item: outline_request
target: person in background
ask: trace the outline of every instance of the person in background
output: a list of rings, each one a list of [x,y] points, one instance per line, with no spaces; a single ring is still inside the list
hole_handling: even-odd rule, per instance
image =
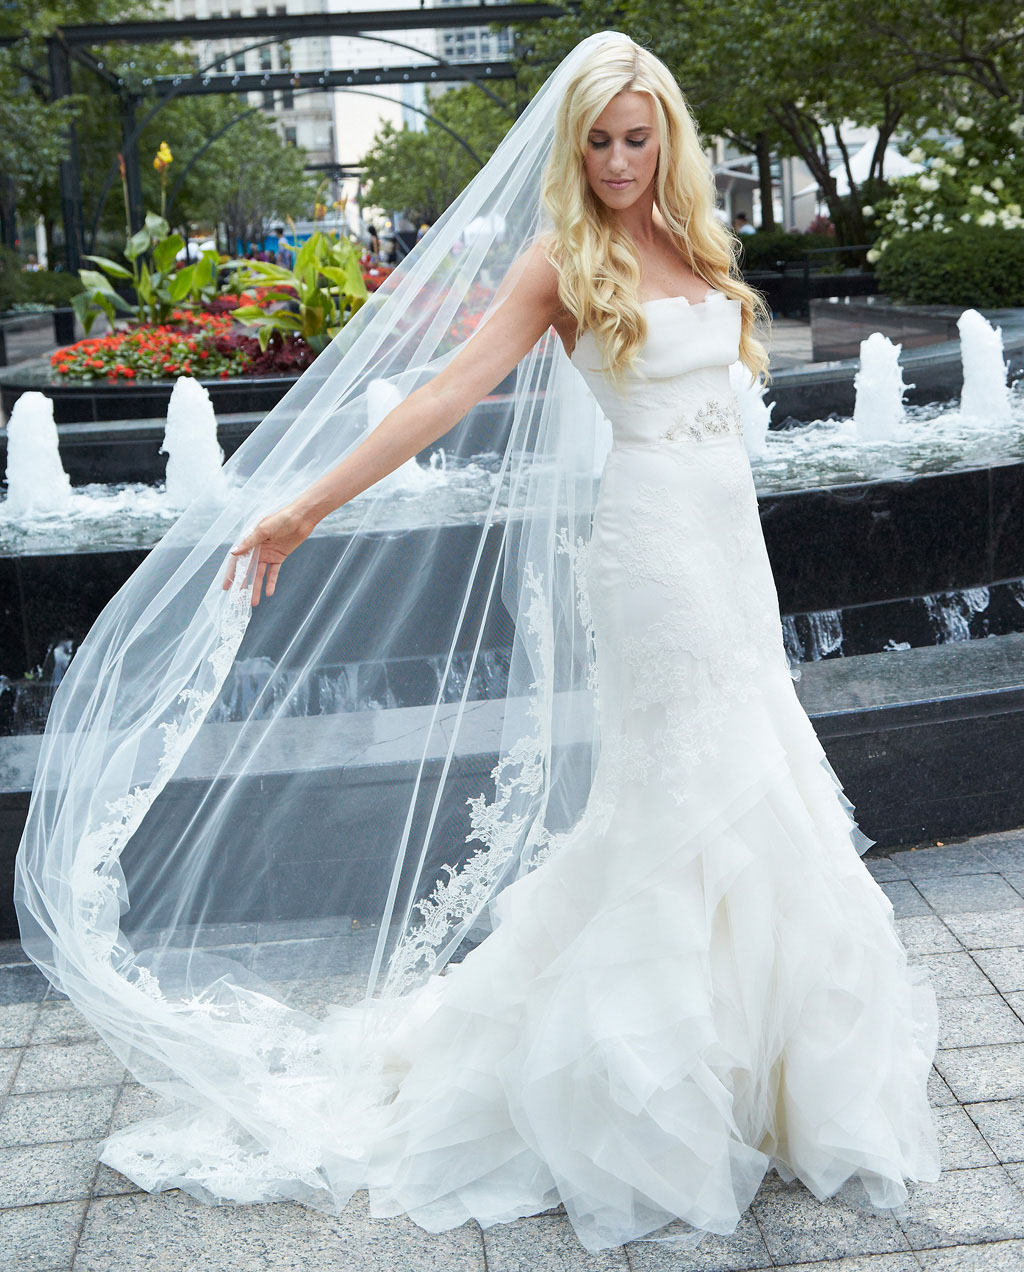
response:
[[[276,264],[290,270],[293,266],[295,254],[285,237],[285,226],[278,226],[276,230],[277,242],[276,251],[273,258]]]
[[[736,214],[733,219],[733,227],[736,232],[743,235],[756,233],[756,229],[748,220],[746,213],[741,211]]]

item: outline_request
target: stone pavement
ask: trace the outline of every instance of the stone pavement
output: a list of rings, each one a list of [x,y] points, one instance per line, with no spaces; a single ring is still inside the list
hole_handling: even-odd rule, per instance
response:
[[[145,1115],[152,1100],[124,1071],[70,1004],[52,991],[15,944],[0,946],[0,1135],[0,1272],[373,1272],[536,1272],[719,1272],[770,1267],[862,1272],[1023,1272],[1024,1255],[1024,829],[949,844],[886,852],[873,848],[864,861],[893,903],[899,931],[912,961],[928,964],[939,1000],[941,1036],[929,1092],[939,1121],[943,1173],[935,1183],[911,1184],[911,1198],[903,1212],[864,1213],[837,1197],[820,1204],[799,1182],[787,1185],[772,1171],[732,1237],[710,1238],[692,1254],[642,1241],[595,1257],[581,1249],[563,1214],[551,1213],[482,1231],[475,1223],[435,1236],[404,1219],[374,1220],[358,1194],[340,1219],[292,1205],[206,1207],[179,1192],[150,1196],[96,1161],[97,1144],[110,1130]]]

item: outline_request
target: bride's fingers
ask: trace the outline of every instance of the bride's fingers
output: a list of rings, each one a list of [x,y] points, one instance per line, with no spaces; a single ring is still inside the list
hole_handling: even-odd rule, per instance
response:
[[[257,566],[255,573],[251,601],[253,608],[259,604],[261,591],[263,586],[264,578],[267,571],[267,564],[261,561]]]
[[[231,549],[231,555],[236,557],[244,554],[262,542],[267,536],[258,526],[242,539],[236,546]]]
[[[274,563],[269,568],[266,579],[265,594],[268,597],[274,593],[278,576],[280,569],[280,563]]]

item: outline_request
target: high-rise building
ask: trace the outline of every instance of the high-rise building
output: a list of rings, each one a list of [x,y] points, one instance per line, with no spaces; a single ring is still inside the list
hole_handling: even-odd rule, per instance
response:
[[[330,165],[336,161],[332,95],[328,92],[265,90],[247,94],[250,105],[261,106],[272,117],[284,140],[306,150],[309,164]],[[263,36],[214,41],[193,41],[190,47],[203,67],[220,60],[218,69],[237,72],[322,69],[331,65],[330,37],[303,38],[289,43],[264,43],[255,48]],[[328,11],[328,0],[289,0],[289,4],[260,2],[256,0],[166,0],[167,13],[177,19],[197,19],[316,13]]]

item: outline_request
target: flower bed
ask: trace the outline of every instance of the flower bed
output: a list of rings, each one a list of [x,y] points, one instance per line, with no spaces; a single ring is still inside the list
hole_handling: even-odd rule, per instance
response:
[[[173,325],[137,326],[63,347],[51,355],[50,362],[56,381],[88,383],[102,379],[110,383],[172,379],[189,374],[204,380],[256,376],[300,374],[313,360],[315,354],[299,336],[274,336],[265,351],[260,349],[257,339],[238,330],[229,314],[174,310]]]

